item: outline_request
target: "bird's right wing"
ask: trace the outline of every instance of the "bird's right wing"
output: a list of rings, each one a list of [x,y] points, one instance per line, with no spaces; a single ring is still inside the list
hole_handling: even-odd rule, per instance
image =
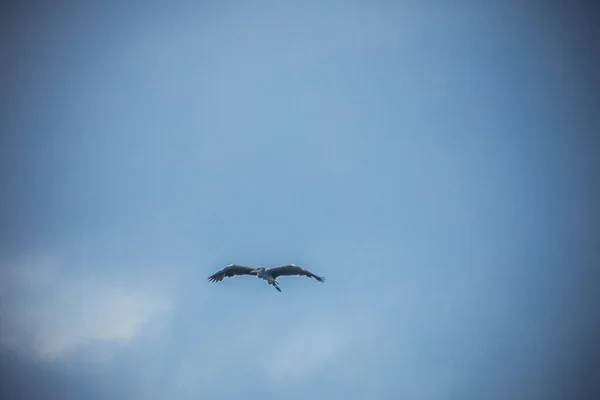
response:
[[[269,268],[268,271],[274,279],[280,276],[290,276],[294,275],[299,276],[305,276],[310,278],[314,278],[320,282],[324,282],[326,277],[318,276],[307,270],[294,264],[285,265],[273,268]]]
[[[224,278],[242,275],[257,275],[257,270],[253,267],[230,264],[209,277],[208,278],[209,281],[214,282],[222,281]]]

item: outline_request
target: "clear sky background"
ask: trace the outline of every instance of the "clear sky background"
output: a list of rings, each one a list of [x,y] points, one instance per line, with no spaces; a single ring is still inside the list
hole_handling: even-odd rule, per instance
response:
[[[196,2],[196,6],[168,5],[62,6],[38,4],[9,8],[2,16],[2,157],[3,177],[0,276],[0,339],[3,398],[50,399],[391,399],[531,399],[580,398],[598,373],[585,368],[592,360],[600,310],[591,303],[598,260],[594,221],[599,83],[594,67],[600,35],[587,10],[550,5],[543,9],[506,2],[487,7],[374,1],[375,2]],[[294,262],[328,279],[324,284],[304,278],[280,278],[281,293],[254,277],[241,277],[214,284],[205,278],[229,263],[270,266]]]

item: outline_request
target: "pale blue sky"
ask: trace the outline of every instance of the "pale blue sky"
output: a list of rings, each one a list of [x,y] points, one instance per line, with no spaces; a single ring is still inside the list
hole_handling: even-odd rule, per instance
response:
[[[2,233],[2,368],[14,377],[11,387],[30,390],[28,398],[93,399],[548,399],[561,393],[551,383],[566,379],[562,371],[578,359],[573,344],[586,338],[577,327],[599,310],[584,308],[582,276],[596,255],[587,234],[596,118],[582,76],[591,73],[580,48],[573,44],[581,34],[559,8],[543,10],[504,4],[487,8],[403,5],[383,2],[221,3],[188,6],[18,9],[4,18],[10,37],[2,70],[8,90],[2,106],[10,152],[5,218],[11,234]],[[210,284],[205,278],[229,263],[271,266],[294,262],[328,279],[324,284],[301,278],[280,278],[281,293],[251,276]],[[40,395],[21,381],[39,382]]]

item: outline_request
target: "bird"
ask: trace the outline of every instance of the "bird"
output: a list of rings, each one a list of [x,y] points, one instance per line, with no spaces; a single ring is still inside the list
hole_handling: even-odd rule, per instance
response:
[[[315,279],[319,282],[324,282],[325,278],[321,276],[318,276],[303,268],[294,264],[287,264],[272,268],[244,266],[245,265],[230,264],[208,277],[208,280],[212,282],[219,282],[224,280],[224,278],[229,277],[245,275],[252,275],[264,280],[269,284],[275,286],[273,287],[280,292],[282,292],[276,279],[280,276],[304,276]]]

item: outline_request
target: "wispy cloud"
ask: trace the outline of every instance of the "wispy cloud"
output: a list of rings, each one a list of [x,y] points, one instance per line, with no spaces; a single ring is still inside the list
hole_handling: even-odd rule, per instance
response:
[[[160,315],[168,311],[171,306],[170,300],[164,291],[157,291],[142,280],[138,282],[121,282],[104,278],[72,275],[64,273],[65,266],[57,259],[47,257],[21,262],[4,269],[3,280],[7,286],[3,288],[4,306],[2,312],[3,325],[1,338],[3,347],[24,348],[38,356],[47,359],[52,359],[70,354],[98,342],[125,344],[133,340],[143,331],[144,327]]]

